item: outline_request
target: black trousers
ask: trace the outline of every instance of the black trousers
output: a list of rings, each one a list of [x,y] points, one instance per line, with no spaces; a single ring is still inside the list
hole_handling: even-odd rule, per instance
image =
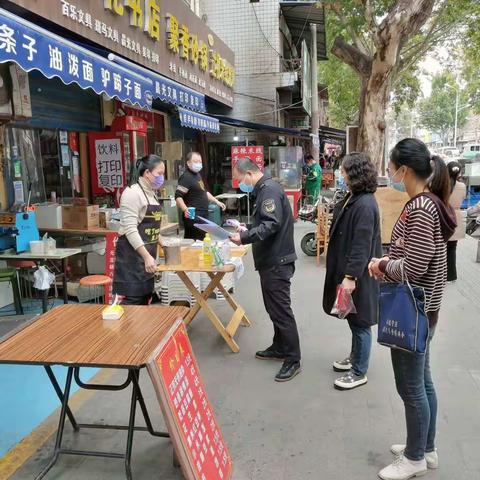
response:
[[[122,301],[122,305],[149,305],[152,295],[150,294],[151,295],[143,296],[125,296]]]
[[[269,315],[274,327],[274,334],[272,348],[279,352],[284,354],[286,360],[291,361],[300,361],[301,356],[298,332],[296,322],[291,306],[291,280],[295,271],[295,263],[278,266],[271,269],[259,271],[263,298],[266,310]]]
[[[458,241],[448,241],[447,244],[447,281],[453,281],[457,280],[456,256],[456,253]]]
[[[192,220],[184,218],[184,238],[203,241],[206,233],[199,229],[194,226],[195,223],[203,223],[199,220]],[[202,213],[198,214],[204,218],[208,218],[208,213],[200,212]]]

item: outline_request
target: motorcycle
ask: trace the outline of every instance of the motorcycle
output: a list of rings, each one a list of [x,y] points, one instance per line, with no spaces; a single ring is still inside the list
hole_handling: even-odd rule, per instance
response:
[[[467,235],[472,235],[477,230],[480,225],[480,202],[474,206],[467,209],[466,230]]]
[[[334,194],[333,198],[329,199],[325,197],[321,197],[313,204],[306,204],[299,210],[299,218],[304,221],[312,223],[316,225],[318,224],[318,208],[320,204],[327,204],[327,213],[332,213],[335,205],[344,198],[347,192],[343,189],[337,189]],[[317,256],[317,228],[315,230],[304,235],[301,241],[301,250],[308,256]],[[324,251],[324,247],[320,245],[320,256]]]

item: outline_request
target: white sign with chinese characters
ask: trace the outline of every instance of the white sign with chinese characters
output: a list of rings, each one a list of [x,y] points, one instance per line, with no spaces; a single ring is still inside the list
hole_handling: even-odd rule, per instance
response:
[[[102,187],[107,190],[121,188],[124,186],[124,177],[122,156],[121,141],[120,139],[97,139],[95,142],[95,150],[96,158],[95,160],[99,187]]]

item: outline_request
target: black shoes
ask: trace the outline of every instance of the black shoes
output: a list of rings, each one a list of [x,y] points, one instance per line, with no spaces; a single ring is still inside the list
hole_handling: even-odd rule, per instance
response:
[[[297,374],[301,372],[301,365],[299,361],[285,361],[277,375],[275,377],[275,381],[280,382],[285,382],[290,380],[294,378]]]
[[[283,354],[275,350],[271,347],[270,347],[265,350],[256,352],[255,358],[262,360],[267,360],[284,361],[285,358]]]

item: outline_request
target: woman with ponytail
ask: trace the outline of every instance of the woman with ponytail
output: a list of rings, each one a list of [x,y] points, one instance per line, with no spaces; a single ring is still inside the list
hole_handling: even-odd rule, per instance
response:
[[[451,188],[450,205],[455,211],[457,223],[457,227],[453,235],[449,240],[447,244],[447,281],[452,282],[457,280],[456,253],[458,241],[465,238],[466,232],[466,224],[461,210],[461,206],[466,197],[466,185],[458,180],[461,174],[461,165],[457,162],[453,161],[448,164],[448,168],[451,184]]]
[[[438,320],[446,278],[447,268],[446,260],[447,242],[454,232],[456,225],[455,215],[449,204],[451,189],[448,168],[440,157],[431,155],[425,144],[417,139],[408,138],[399,142],[392,151],[388,170],[393,187],[406,192],[410,198],[393,229],[389,256],[382,259],[372,259],[369,267],[371,275],[388,282],[401,282],[404,275],[413,285],[424,288],[425,294],[425,309],[430,325],[428,348],[424,355],[391,348],[391,356],[397,390],[404,403],[405,409],[407,434],[405,443],[392,445],[391,451],[396,457],[394,462],[379,472],[380,479],[389,480],[405,480],[425,474],[428,468],[438,468],[438,457],[435,444],[437,400],[430,369],[430,344]]]
[[[149,155],[137,160],[132,175],[133,183],[122,192],[120,207],[120,225],[119,236],[116,248],[116,259],[113,284],[113,292],[124,297],[123,304],[128,305],[146,305],[151,301],[154,285],[154,275],[156,268],[157,245],[161,242],[160,230],[161,216],[161,208],[156,195],[156,191],[161,188],[164,182],[165,166],[164,161],[156,155]]]

